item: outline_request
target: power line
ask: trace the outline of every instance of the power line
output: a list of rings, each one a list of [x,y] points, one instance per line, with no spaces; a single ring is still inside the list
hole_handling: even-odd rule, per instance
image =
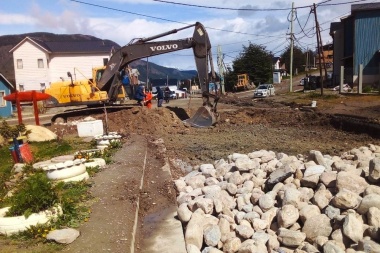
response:
[[[143,14],[124,10],[104,6],[81,1],[77,0],[71,0],[69,1],[76,2],[82,4],[96,7],[110,10],[120,12],[126,13],[139,16],[146,17],[159,20],[175,23],[176,23],[187,25],[191,25],[188,23],[182,22],[168,19],[162,18],[157,17]],[[221,29],[210,27],[205,26],[205,28],[212,30],[239,34],[246,35],[264,37],[271,37],[275,38],[276,36],[277,38],[280,36],[273,35],[269,35],[253,34],[244,32],[240,32],[223,29]]]
[[[169,4],[179,5],[193,7],[201,8],[216,9],[223,10],[244,11],[281,11],[290,10],[293,8],[232,8],[213,6],[198,5],[192,4],[188,4],[170,1],[162,0],[154,0],[152,1],[159,2]],[[319,2],[318,6],[342,5],[353,3],[368,1],[369,0],[359,0],[341,3],[333,4],[323,4],[332,0],[327,0],[320,3]],[[309,8],[313,6],[311,5],[307,5],[305,6],[296,7],[293,9],[298,9]]]

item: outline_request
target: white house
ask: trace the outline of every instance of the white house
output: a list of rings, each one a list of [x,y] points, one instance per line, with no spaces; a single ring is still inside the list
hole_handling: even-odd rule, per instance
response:
[[[92,68],[103,66],[108,62],[111,51],[120,46],[112,42],[100,40],[72,41],[44,41],[34,38],[26,37],[8,52],[13,53],[15,73],[16,87],[19,91],[26,90],[43,90],[48,87],[50,83],[68,79],[67,72],[71,72],[73,80],[88,79],[92,78]]]

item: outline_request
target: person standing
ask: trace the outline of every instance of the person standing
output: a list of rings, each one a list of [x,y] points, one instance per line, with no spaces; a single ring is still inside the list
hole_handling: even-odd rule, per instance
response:
[[[146,96],[145,91],[145,86],[143,85],[139,85],[137,88],[135,95],[135,99],[136,99],[138,104],[141,106],[145,105],[143,103],[143,100],[144,102]]]
[[[170,94],[171,92],[169,87],[167,85],[164,91],[164,96],[166,103],[169,103],[170,98]]]
[[[145,96],[144,105],[149,109],[151,109],[152,105],[152,93],[149,89],[146,93],[145,91]]]
[[[164,96],[163,92],[159,86],[157,86],[156,89],[157,93],[156,91],[157,95],[157,107],[162,107],[162,103],[163,103]]]

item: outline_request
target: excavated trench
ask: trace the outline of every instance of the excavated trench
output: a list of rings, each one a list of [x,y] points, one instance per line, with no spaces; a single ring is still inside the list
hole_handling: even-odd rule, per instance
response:
[[[331,125],[335,128],[339,130],[349,132],[351,133],[362,134],[364,133],[374,138],[380,138],[380,124],[377,122],[373,122],[375,121],[364,117],[344,115],[342,114],[331,115]]]

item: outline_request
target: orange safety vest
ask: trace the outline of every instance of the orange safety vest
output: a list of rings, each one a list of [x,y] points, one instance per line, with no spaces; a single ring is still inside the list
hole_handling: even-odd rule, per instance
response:
[[[151,92],[146,92],[146,94],[145,92],[146,96],[144,105],[148,107],[150,109],[152,106],[152,98],[153,96]]]

